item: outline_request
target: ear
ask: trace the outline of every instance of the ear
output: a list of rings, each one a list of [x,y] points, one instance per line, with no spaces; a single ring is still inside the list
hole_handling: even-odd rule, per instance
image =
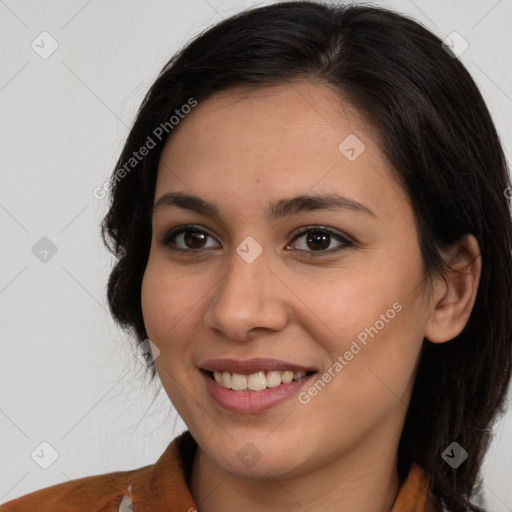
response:
[[[450,267],[445,276],[436,276],[434,279],[430,313],[426,325],[425,338],[434,343],[440,343],[448,341],[460,334],[469,319],[476,298],[482,267],[481,256],[478,242],[472,234],[466,234],[448,248],[442,252],[443,257]]]

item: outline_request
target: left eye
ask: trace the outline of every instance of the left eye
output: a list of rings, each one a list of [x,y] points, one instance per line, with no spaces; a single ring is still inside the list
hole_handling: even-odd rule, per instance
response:
[[[299,250],[304,250],[307,252],[324,252],[332,253],[354,245],[352,242],[340,234],[332,231],[328,228],[312,227],[314,228],[309,227],[300,231],[294,239],[294,241],[305,237],[304,242],[311,251],[299,248]],[[333,238],[338,240],[340,244],[337,248],[326,251],[326,250],[330,245]]]
[[[304,237],[303,246],[306,248],[301,248],[295,249],[305,253],[326,253],[330,254],[349,247],[354,246],[354,243],[340,234],[329,229],[316,226],[304,228],[297,234],[293,240],[295,242]],[[170,231],[160,242],[165,246],[168,246],[170,250],[178,252],[197,252],[201,249],[205,248],[210,249],[216,247],[205,247],[205,241],[209,238],[213,238],[209,233],[195,226],[185,226]],[[327,250],[331,244],[333,238],[339,241],[339,245],[333,249]],[[181,240],[182,244],[181,248],[177,242]],[[289,249],[292,245],[287,245],[285,249]],[[316,254],[308,254],[308,256],[316,256]]]

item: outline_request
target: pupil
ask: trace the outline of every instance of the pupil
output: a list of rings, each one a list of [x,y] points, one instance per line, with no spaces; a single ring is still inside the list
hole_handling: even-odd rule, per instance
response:
[[[331,236],[320,232],[316,232],[311,234],[307,237],[307,239],[308,245],[311,241],[313,244],[317,243],[321,243],[321,247],[309,247],[314,250],[315,250],[327,248],[329,245],[329,237]]]
[[[193,248],[198,248],[193,246],[194,242],[195,242],[199,239],[203,241],[204,243],[205,236],[204,234],[196,232],[188,231],[190,232],[186,232],[184,237],[186,245],[191,248]],[[189,242],[192,242],[192,247],[191,247],[190,246]]]

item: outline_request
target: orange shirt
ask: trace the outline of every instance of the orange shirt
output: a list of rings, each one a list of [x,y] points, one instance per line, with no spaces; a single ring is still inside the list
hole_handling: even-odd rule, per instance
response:
[[[72,481],[62,483],[36,491],[1,505],[0,512],[197,512],[197,508],[191,495],[187,483],[191,470],[196,443],[188,430],[172,441],[156,463],[134,470],[91,476]],[[400,488],[391,512],[434,512],[434,508],[427,503],[428,485],[427,480],[421,468],[413,464],[407,477]]]

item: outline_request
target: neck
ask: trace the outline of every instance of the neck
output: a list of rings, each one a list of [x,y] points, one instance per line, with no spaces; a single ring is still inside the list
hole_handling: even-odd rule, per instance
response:
[[[198,445],[193,464],[190,485],[192,495],[200,512],[231,512],[242,510],[273,512],[282,512],[283,508],[290,512],[303,512],[308,509],[317,512],[390,512],[396,499],[400,486],[400,481],[397,469],[397,455],[398,438],[395,443],[389,443],[389,433],[384,434],[381,429],[370,443],[366,440],[365,446],[354,447],[350,452],[309,472],[285,478],[273,477],[256,479],[223,471],[210,460]],[[383,437],[387,442],[383,444]]]

